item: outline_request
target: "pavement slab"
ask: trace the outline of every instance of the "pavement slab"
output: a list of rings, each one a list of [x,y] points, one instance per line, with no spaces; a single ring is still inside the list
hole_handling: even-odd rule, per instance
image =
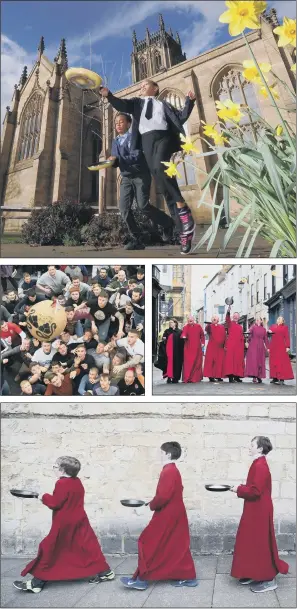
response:
[[[281,396],[284,398],[289,395],[296,395],[296,379],[288,381],[283,385],[274,384],[270,383],[269,374],[267,370],[267,378],[263,380],[263,384],[255,384],[249,379],[243,379],[243,383],[234,383],[230,384],[227,379],[220,383],[211,383],[205,377],[202,382],[196,383],[185,383],[181,382],[174,384],[167,384],[162,377],[162,372],[154,367],[153,372],[153,395],[184,396],[190,395],[197,396],[227,396],[233,395],[254,397],[261,402],[261,396]],[[296,364],[293,364],[293,370],[296,370]]]
[[[275,593],[278,599],[280,607],[285,608],[296,608],[297,604],[296,593],[296,578],[289,578],[286,576],[282,578],[277,578],[278,587]]]
[[[212,607],[225,608],[225,607],[232,608],[266,607],[269,608],[280,607],[277,596],[274,591],[258,594],[260,593],[252,593],[248,586],[242,586],[235,580],[228,575],[224,574],[218,574],[215,579],[215,583]]]
[[[10,557],[1,559],[2,575],[1,608],[68,608],[77,607],[81,608],[90,607],[99,608],[104,607],[112,609],[121,608],[159,607],[190,608],[247,608],[251,607],[260,608],[264,607],[271,608],[277,607],[286,608],[296,607],[296,580],[294,576],[296,572],[295,556],[291,555],[282,557],[290,564],[290,574],[286,576],[277,576],[278,590],[262,594],[251,593],[249,586],[241,586],[229,575],[232,561],[232,555],[223,555],[217,556],[211,555],[194,557],[198,580],[198,586],[194,588],[175,588],[168,582],[159,582],[151,583],[146,591],[126,590],[120,582],[121,575],[131,575],[135,570],[137,563],[137,556],[131,555],[127,556],[109,555],[106,560],[116,572],[116,577],[114,581],[101,584],[89,584],[87,580],[79,580],[48,583],[40,594],[23,593],[13,588],[12,584],[15,579],[21,579],[20,571],[31,558]],[[25,579],[30,579],[29,574]]]
[[[211,607],[214,583],[213,579],[206,579],[199,581],[198,587],[192,588],[185,587],[181,588],[175,588],[168,583],[159,583],[155,585],[149,597],[142,606],[155,608],[166,607],[183,608],[181,607],[196,608]]]

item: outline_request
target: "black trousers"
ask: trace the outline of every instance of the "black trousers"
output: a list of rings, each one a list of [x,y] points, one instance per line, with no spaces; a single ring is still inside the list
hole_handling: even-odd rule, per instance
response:
[[[121,215],[126,224],[131,235],[137,239],[142,236],[138,234],[139,228],[136,223],[131,209],[134,198],[135,198],[140,211],[150,219],[155,229],[157,229],[157,225],[159,225],[165,229],[169,229],[173,227],[173,221],[167,214],[150,204],[150,195],[151,177],[148,171],[147,173],[143,173],[136,177],[130,176],[122,176],[122,179],[120,187],[120,195],[119,206]]]
[[[12,277],[1,277],[1,283],[3,291],[5,292],[7,291],[7,287],[8,281],[10,282],[14,289],[14,290],[18,291],[18,284],[16,280]]]
[[[163,195],[166,201],[170,214],[179,230],[181,229],[181,224],[178,216],[176,202],[185,202],[178,185],[176,177],[171,178],[165,173],[166,167],[161,162],[163,161],[168,162],[173,154],[172,145],[172,141],[170,135],[167,131],[153,131],[142,134],[142,149],[149,168],[159,190]]]

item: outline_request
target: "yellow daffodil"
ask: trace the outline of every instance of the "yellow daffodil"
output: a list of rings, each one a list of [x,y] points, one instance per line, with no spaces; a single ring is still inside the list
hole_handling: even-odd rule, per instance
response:
[[[283,127],[280,125],[279,124],[276,128],[275,132],[278,137],[282,135],[283,133]]]
[[[291,71],[296,74],[296,63],[291,66]]]
[[[163,171],[170,177],[172,177],[176,176],[179,178],[181,178],[181,176],[177,169],[177,165],[173,162],[172,161],[168,162],[160,162],[169,168]]]
[[[256,65],[253,60],[245,60],[243,63],[243,67],[245,68],[242,73],[244,78],[247,80],[261,84],[262,82],[261,76]],[[269,72],[272,68],[271,64],[267,63],[259,63],[259,67],[265,78],[265,74]]]
[[[284,46],[290,44],[296,47],[296,20],[285,17],[284,16],[283,25],[276,27],[273,31],[273,33],[279,36],[278,45],[279,47]]]
[[[269,89],[272,94],[275,100],[276,99],[280,99],[279,96],[278,92],[275,90],[275,86],[270,86]],[[259,92],[264,98],[268,98],[268,93],[265,87],[263,86],[264,87],[260,87]]]
[[[229,34],[232,36],[237,36],[243,32],[246,28],[251,29],[260,29],[259,15],[266,10],[267,2],[258,0],[252,1],[245,0],[237,1],[226,1],[225,3],[228,9],[219,18],[220,23],[229,23]]]
[[[191,152],[194,152],[199,153],[199,151],[191,140],[192,139],[188,136],[185,137],[183,134],[180,134],[180,139],[185,143],[181,145],[181,147],[187,154]]]
[[[217,113],[220,118],[225,121],[231,120],[239,123],[241,119],[244,115],[240,109],[240,104],[235,104],[232,100],[228,99],[223,102],[219,101],[216,101]]]
[[[213,138],[215,145],[220,146],[224,145],[224,143],[228,143],[230,141],[227,138],[218,133],[217,134],[213,136]]]
[[[228,142],[228,139],[220,134],[215,128],[215,124],[213,125],[208,124],[204,124],[203,129],[203,134],[213,140],[216,145],[222,145],[226,142]]]

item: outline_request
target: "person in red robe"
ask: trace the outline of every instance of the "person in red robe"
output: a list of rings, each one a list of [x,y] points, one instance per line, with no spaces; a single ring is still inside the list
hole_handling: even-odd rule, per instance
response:
[[[263,321],[261,317],[257,317],[253,325],[249,329],[249,336],[246,344],[247,350],[245,368],[245,377],[252,377],[254,383],[262,383],[262,379],[266,377],[266,351],[269,352],[269,346],[266,329],[263,326]]]
[[[202,368],[203,356],[202,347],[205,343],[205,338],[203,330],[200,324],[196,323],[193,316],[188,316],[188,322],[184,327],[180,338],[185,339],[183,370],[183,382],[188,383],[194,383],[202,381],[203,377]]]
[[[173,461],[181,457],[181,448],[178,442],[167,442],[161,445],[161,456],[163,467],[158,483],[155,497],[148,504],[154,513],[150,522],[139,537],[138,546],[138,567],[132,578],[122,576],[121,581],[127,588],[139,590],[146,590],[150,581],[172,580],[174,586],[180,587],[184,586],[191,587],[197,586],[195,566],[190,550],[190,539],[188,521],[183,499],[183,487],[180,473]]]
[[[284,384],[284,380],[289,380],[294,379],[294,375],[290,359],[288,354],[290,350],[290,341],[288,327],[285,323],[284,317],[279,316],[276,322],[277,323],[270,326],[271,335],[269,356],[270,374],[271,382],[274,383]]]
[[[209,325],[207,323],[205,330],[209,337],[209,339],[206,350],[203,373],[204,377],[209,377],[209,382],[223,382],[223,371],[224,357],[225,353],[224,348],[226,337],[225,325],[219,324],[219,316],[214,314]]]
[[[237,312],[233,313],[231,321],[230,307],[229,305],[226,316],[225,321],[227,332],[227,337],[225,345],[224,370],[224,376],[229,378],[229,382],[242,382],[241,377],[244,377],[244,338],[243,329],[239,322],[240,315]]]
[[[41,592],[46,582],[51,581],[80,579],[91,576],[90,583],[100,583],[104,581],[113,580],[115,576],[105,559],[97,538],[90,524],[84,508],[84,488],[81,481],[77,476],[81,466],[80,462],[74,457],[59,457],[53,467],[58,477],[53,494],[46,493],[39,497],[42,503],[53,511],[52,524],[49,534],[42,541],[39,546],[37,557],[26,566],[21,573],[22,577],[29,573],[33,574],[33,579],[28,581],[17,581],[13,583],[14,587],[22,591]]]
[[[231,487],[232,491],[237,493],[238,498],[244,498],[244,507],[236,538],[231,572],[231,576],[239,579],[239,583],[243,585],[251,585],[252,592],[266,592],[277,588],[275,577],[278,573],[287,574],[289,569],[288,564],[279,558],[275,535],[273,520],[273,505],[271,496],[272,488],[271,476],[266,456],[272,449],[271,441],[266,436],[255,436],[251,442],[249,453],[253,460],[248,473],[246,484]]]

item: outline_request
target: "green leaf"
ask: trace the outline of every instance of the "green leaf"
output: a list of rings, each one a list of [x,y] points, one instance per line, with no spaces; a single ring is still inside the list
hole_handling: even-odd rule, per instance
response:
[[[232,236],[236,231],[240,225],[243,218],[248,214],[251,209],[252,205],[250,204],[249,204],[241,210],[235,220],[233,220],[228,229],[226,234],[225,235],[223,243],[224,250],[227,246]]]

